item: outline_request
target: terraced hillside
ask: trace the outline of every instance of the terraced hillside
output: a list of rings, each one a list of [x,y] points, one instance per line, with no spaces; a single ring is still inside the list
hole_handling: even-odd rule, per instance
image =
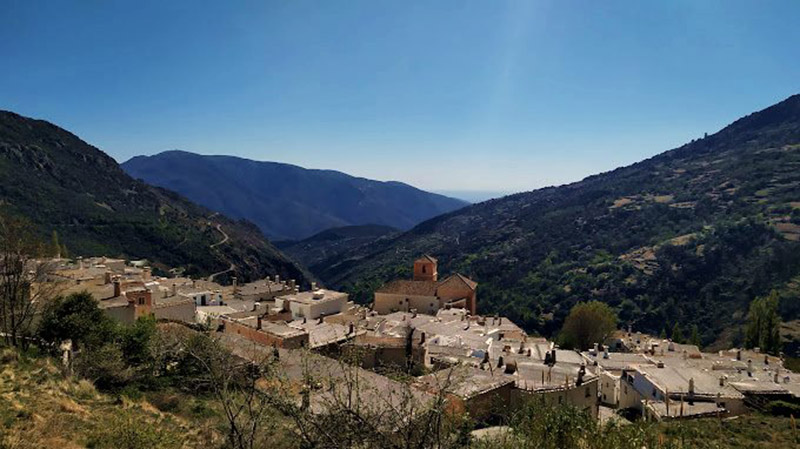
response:
[[[547,188],[481,203],[425,222],[399,236],[362,247],[318,264],[315,273],[330,285],[351,291],[356,299],[368,302],[371,290],[388,278],[408,272],[409,261],[423,252],[438,255],[441,272],[461,271],[479,282],[479,313],[505,313],[532,331],[551,334],[558,329],[570,308],[578,301],[597,298],[617,308],[622,321],[655,334],[677,322],[685,328],[697,324],[704,343],[738,341],[740,327],[751,299],[777,288],[782,294],[781,311],[787,321],[800,316],[800,299],[795,278],[800,274],[800,94],[773,106],[740,119],[716,133],[644,161],[563,186]]]

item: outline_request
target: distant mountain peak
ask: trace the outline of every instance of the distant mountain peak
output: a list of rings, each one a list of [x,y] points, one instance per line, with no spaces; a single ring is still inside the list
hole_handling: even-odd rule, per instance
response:
[[[424,191],[398,181],[375,181],[332,170],[309,169],[285,163],[252,160],[234,156],[200,154],[170,150],[152,156],[134,157],[121,165],[130,175],[150,183],[176,191],[201,204],[234,217],[247,219],[257,224],[264,233],[276,240],[295,240],[307,237],[329,228],[374,224],[407,229],[426,219],[458,209],[468,204],[464,201]]]

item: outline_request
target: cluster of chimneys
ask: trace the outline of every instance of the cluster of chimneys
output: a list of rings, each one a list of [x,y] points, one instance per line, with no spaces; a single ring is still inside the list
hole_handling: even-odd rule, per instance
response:
[[[276,274],[273,278],[267,277],[265,280],[272,283],[279,284],[294,292],[295,293],[299,293],[300,290],[297,284],[295,279],[283,280],[281,280],[280,275]],[[311,291],[316,290],[316,282],[312,282],[311,287]],[[236,289],[236,282],[234,277],[234,286]]]
[[[598,343],[594,343],[593,348],[589,351],[591,355],[595,357],[599,355],[600,349],[601,349],[599,344]],[[602,349],[603,353],[603,358],[608,360],[609,356],[608,345],[603,345]]]
[[[553,367],[556,363],[556,349],[552,349],[550,350],[545,352],[544,364]]]

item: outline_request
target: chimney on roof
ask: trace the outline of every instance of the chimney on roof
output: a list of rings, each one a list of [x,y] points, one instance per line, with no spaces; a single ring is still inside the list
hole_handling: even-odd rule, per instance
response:
[[[581,363],[576,382],[576,386],[580,387],[583,383],[583,379],[584,377],[586,372],[586,368],[584,363]]]
[[[280,281],[280,277],[277,273],[274,278],[276,283],[279,283]]]
[[[237,291],[238,287],[238,278],[235,276],[233,276],[232,279],[232,284],[234,295]]]
[[[722,374],[719,378],[719,386],[721,387],[725,386],[725,376],[723,375]]]
[[[738,349],[736,355],[736,360],[739,361],[741,360],[741,356],[742,354],[741,349]]]
[[[752,359],[748,359],[747,364],[747,372],[749,377],[752,377],[753,366]]]
[[[688,402],[690,406],[695,404],[694,403],[695,387],[695,382],[693,377],[689,379],[689,387]]]
[[[113,282],[114,290],[114,297],[118,297],[122,295],[121,285],[121,281],[119,279],[115,279]]]
[[[307,318],[305,317],[303,317],[303,319],[302,323],[305,324],[307,323]]]
[[[295,279],[290,279],[289,282],[289,287],[292,291],[293,290],[296,288],[296,283]]]
[[[609,353],[608,348],[606,345],[603,350],[603,358],[605,359],[609,359]]]
[[[499,356],[497,364],[497,368],[501,368],[504,364],[504,360],[503,356]]]
[[[421,332],[420,337],[420,345],[423,345],[425,343],[426,339],[426,334],[425,332]]]
[[[355,327],[353,323],[351,323],[349,324],[348,335],[353,335],[355,331]]]
[[[504,373],[509,375],[514,374],[517,370],[517,365],[516,361],[512,360],[505,365],[505,368]]]
[[[262,328],[262,316],[259,314],[257,317],[257,325],[256,329],[259,330],[263,329]]]
[[[769,365],[769,359],[768,355],[765,354],[764,359],[764,363],[765,365]]]
[[[320,316],[318,319],[317,324],[322,324],[323,322],[323,316]]]
[[[311,289],[312,291],[316,291],[317,289],[317,283],[315,282],[311,282]]]

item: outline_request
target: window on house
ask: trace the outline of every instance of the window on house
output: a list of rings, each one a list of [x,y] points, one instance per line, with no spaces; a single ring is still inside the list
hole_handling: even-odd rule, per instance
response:
[[[145,303],[145,302],[144,298],[139,298],[138,300],[138,304],[140,305],[144,305]]]

